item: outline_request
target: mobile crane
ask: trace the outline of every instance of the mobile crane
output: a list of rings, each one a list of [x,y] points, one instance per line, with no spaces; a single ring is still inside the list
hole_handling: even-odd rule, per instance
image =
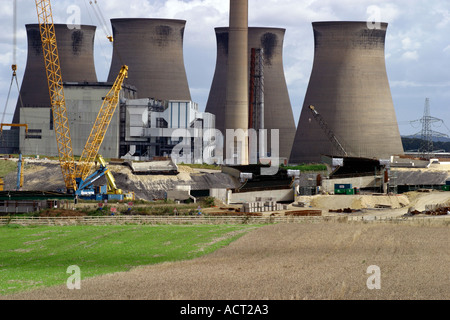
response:
[[[124,80],[128,74],[128,66],[123,65],[117,78],[103,102],[94,125],[85,146],[80,159],[76,165],[75,164],[65,101],[64,91],[52,13],[50,0],[36,0],[36,4],[43,50],[51,103],[55,127],[55,131],[58,148],[60,164],[67,191],[77,197],[100,200],[104,198],[127,199],[134,198],[134,195],[129,193],[124,196],[123,192],[115,186],[114,178],[107,168],[103,159],[98,153],[119,101],[119,96]],[[105,174],[107,179],[109,188],[104,192],[103,188],[94,188],[92,183]],[[97,171],[89,175],[96,158],[100,160],[101,166]]]

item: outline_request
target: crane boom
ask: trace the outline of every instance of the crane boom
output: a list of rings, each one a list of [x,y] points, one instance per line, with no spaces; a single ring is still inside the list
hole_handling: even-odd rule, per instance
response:
[[[76,177],[84,180],[89,174],[96,158],[101,145],[104,139],[105,135],[113,116],[119,101],[119,96],[124,80],[128,74],[128,66],[124,65],[121,69],[112,88],[106,96],[104,100],[93,127],[77,165]]]
[[[59,156],[59,160],[66,187],[68,191],[76,191],[77,187],[75,177],[75,165],[66,106],[61,70],[56,40],[55,30],[50,0],[36,0],[36,5],[42,43],[44,60],[48,83],[56,137]]]
[[[339,141],[334,133],[329,127],[325,120],[323,118],[318,112],[312,104],[309,108],[313,115],[315,119],[319,124],[327,136],[330,141],[334,146],[340,153],[343,156],[347,157],[348,155],[346,151],[342,145]]]

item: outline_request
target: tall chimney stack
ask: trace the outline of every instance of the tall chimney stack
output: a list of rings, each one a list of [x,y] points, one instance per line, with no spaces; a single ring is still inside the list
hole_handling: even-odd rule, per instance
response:
[[[246,133],[248,129],[249,112],[248,81],[249,80],[248,69],[248,0],[230,0],[229,47],[229,53],[227,83],[226,103],[225,112],[225,129],[237,130],[241,129]],[[248,138],[246,138],[240,144],[238,139],[237,149],[235,153],[235,141],[226,139],[226,132],[223,132],[225,139],[225,153],[228,160],[233,154],[238,154],[240,159],[239,165],[248,165],[249,161],[248,156]]]

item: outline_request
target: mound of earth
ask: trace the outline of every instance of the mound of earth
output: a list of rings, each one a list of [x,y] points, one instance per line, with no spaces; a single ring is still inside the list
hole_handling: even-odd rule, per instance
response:
[[[409,206],[410,202],[407,196],[403,195],[379,195],[375,196],[371,195],[355,195],[351,196],[347,195],[344,196],[340,195],[319,195],[315,196],[301,196],[296,199],[297,203],[302,203],[307,207],[317,208],[325,210],[354,209],[352,210],[383,208],[400,209]]]
[[[133,173],[129,166],[122,165],[107,165],[114,177],[119,188],[127,192],[134,192],[137,199],[147,200],[165,199],[167,191],[173,190],[180,186],[190,185],[192,190],[208,190],[211,188],[233,188],[237,186],[238,182],[230,176],[221,172],[201,173],[187,166],[178,166],[178,175],[138,175]],[[40,159],[25,159],[24,180],[24,184],[22,190],[27,191],[41,190],[52,191],[61,191],[65,190],[65,185],[62,176],[59,162],[54,160]],[[12,172],[4,178],[5,190],[13,190],[16,188],[17,176],[16,172]],[[96,185],[105,185],[107,180],[103,177],[96,182]]]

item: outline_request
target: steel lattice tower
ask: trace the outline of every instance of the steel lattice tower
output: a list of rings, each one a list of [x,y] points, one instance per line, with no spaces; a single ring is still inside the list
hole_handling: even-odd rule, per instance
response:
[[[422,130],[420,134],[422,142],[419,151],[424,158],[430,158],[432,155],[434,150],[433,137],[448,137],[448,135],[438,132],[437,132],[432,129],[433,124],[440,122],[443,122],[443,120],[431,116],[430,109],[430,100],[428,97],[425,102],[424,116],[420,121],[422,124]]]

